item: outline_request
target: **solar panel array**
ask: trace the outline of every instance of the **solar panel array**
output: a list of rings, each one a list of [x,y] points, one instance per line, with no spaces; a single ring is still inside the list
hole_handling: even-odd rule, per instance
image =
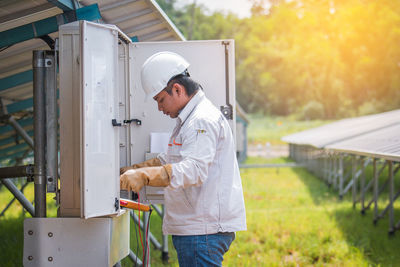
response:
[[[372,157],[383,158],[396,161],[400,161],[400,110],[394,110],[389,112],[359,117],[346,119],[331,123],[322,126],[297,133],[283,137],[282,140],[288,143],[298,145],[308,145],[316,148],[348,153],[368,156]]]

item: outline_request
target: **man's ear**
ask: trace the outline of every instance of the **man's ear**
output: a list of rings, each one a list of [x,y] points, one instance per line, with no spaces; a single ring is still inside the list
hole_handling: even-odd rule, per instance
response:
[[[185,89],[181,84],[175,83],[173,87],[173,89],[177,94],[179,96],[185,95],[186,93]]]

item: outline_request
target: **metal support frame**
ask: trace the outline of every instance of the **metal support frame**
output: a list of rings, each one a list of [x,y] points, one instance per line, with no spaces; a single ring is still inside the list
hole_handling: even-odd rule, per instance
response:
[[[32,139],[28,133],[23,129],[15,119],[13,116],[11,116],[8,118],[8,122],[15,130],[25,141],[31,148],[34,148],[34,144]]]
[[[352,192],[352,196],[353,208],[357,207],[356,206],[356,202],[357,186],[357,181],[359,176],[357,176],[357,165],[359,165],[361,160],[358,156],[353,156],[352,159],[352,172],[351,179],[347,186],[346,185],[345,194],[347,191],[346,189],[349,189],[351,186]]]
[[[395,230],[394,227],[394,214],[393,210],[394,192],[394,188],[393,167],[393,163],[392,161],[388,161],[388,172],[389,178],[388,176],[389,182],[389,203],[387,207],[388,209],[389,207],[389,234],[393,234]]]
[[[32,125],[33,121],[33,119],[31,118],[26,118],[24,119],[18,120],[17,123],[22,127],[30,125]],[[14,129],[12,126],[2,126],[4,127],[0,128],[0,134],[4,134],[15,130]]]
[[[353,208],[354,206],[355,208],[357,201],[357,193],[358,189],[357,186],[358,178],[364,173],[367,166],[371,163],[371,159],[370,158],[366,158],[362,164],[362,159],[359,158],[359,156],[352,156],[352,166],[351,179],[346,186],[343,191],[341,197],[348,192],[351,187],[352,189]],[[358,165],[360,165],[360,169],[357,168]]]
[[[36,213],[35,210],[35,209],[32,205],[26,198],[24,195],[15,185],[10,179],[4,179],[0,181],[7,187],[7,188],[15,197],[30,214],[34,217]]]
[[[148,244],[149,241],[153,243],[157,249],[160,249],[161,247],[156,238],[151,234],[150,229],[146,241],[146,235],[145,235],[147,224],[146,225],[146,220],[144,217],[144,221],[139,220],[138,216],[132,211],[130,211],[130,215],[134,222],[138,224],[139,226],[139,231],[141,231],[144,233],[143,236],[143,244]],[[135,255],[131,250],[129,256],[135,263],[140,265],[141,266],[146,266],[147,262],[149,258],[147,252],[147,247],[145,253],[141,262],[137,255]],[[146,217],[147,212],[144,212]],[[149,249],[150,251],[150,245],[149,247],[148,251]]]
[[[376,176],[376,180],[374,184],[375,186],[373,190],[374,190],[374,200],[375,204],[374,211],[374,224],[377,224],[378,220],[383,218],[387,213],[391,207],[390,202],[380,214],[378,210],[378,205],[377,201],[380,194],[382,194],[385,189],[389,186],[390,188],[390,176],[379,189],[378,185],[379,177],[381,173],[385,168],[381,168],[381,170],[375,174]],[[393,173],[393,176],[397,175],[396,174],[400,169],[400,163],[394,170],[390,171],[389,168],[389,161],[386,161],[384,167],[388,166],[388,174]],[[390,195],[389,197],[389,203],[390,201]],[[389,191],[390,193],[390,189],[389,187]],[[394,201],[395,197],[393,200]]]
[[[164,235],[163,233],[162,238],[162,243],[161,247],[162,255],[161,255],[163,263],[167,263],[169,258],[168,243],[168,235]],[[165,205],[161,205],[161,211],[160,208],[156,205],[152,205],[153,208],[159,216],[163,219],[165,212]]]
[[[14,202],[17,198],[14,196],[13,198],[6,206],[2,211],[0,214],[0,216],[1,218],[8,209]],[[20,187],[22,188],[18,190],[23,194],[23,192],[25,188],[29,183],[30,182],[26,182]]]
[[[339,194],[340,197],[343,197],[343,188],[344,180],[343,182],[344,176],[344,162],[343,156],[339,156],[339,165],[338,176],[339,182],[338,186]]]
[[[0,168],[0,179],[10,178],[23,177],[28,177],[28,180],[33,177],[34,173],[34,169],[33,165],[25,165],[27,166],[22,166],[6,167]]]
[[[378,170],[378,159],[374,158],[373,161],[373,174],[372,178],[367,185],[361,191],[364,196],[362,200],[363,201],[365,201],[365,196],[366,194],[370,189],[372,186],[373,197],[368,203],[366,206],[362,204],[362,209],[361,211],[363,215],[367,209],[369,209],[372,204],[372,203],[376,203],[376,210],[377,208],[377,202],[379,195],[383,190],[384,188],[380,190],[378,190],[379,178],[380,175],[387,165],[387,161],[386,160],[382,167]]]
[[[322,154],[320,150],[304,145],[296,145],[290,144],[290,155],[296,162],[301,163],[310,171],[315,174],[329,185],[338,190],[340,199],[352,188],[352,197],[353,207],[356,207],[357,202],[361,202],[361,212],[362,214],[374,204],[373,219],[374,225],[380,219],[389,213],[389,234],[393,234],[396,230],[400,229],[400,220],[395,224],[394,211],[394,203],[400,196],[400,189],[396,191],[394,185],[395,176],[400,170],[400,162],[395,162],[388,160],[383,161],[376,158],[357,156],[359,155],[349,155],[345,153],[333,154],[329,154],[328,162],[324,160],[326,155]],[[389,202],[380,214],[378,210],[378,198],[384,191],[388,187]],[[379,178],[388,165],[388,179],[379,187]],[[373,176],[369,181],[367,180],[366,169],[371,162],[373,165]],[[373,197],[366,205],[366,195],[372,189]]]
[[[375,225],[378,219],[378,205],[379,189],[378,191],[379,183],[379,173],[377,170],[377,159],[374,159],[373,168],[373,178],[374,182],[373,191],[374,212],[374,217],[373,221]],[[386,167],[386,164],[385,165]],[[383,168],[382,169],[383,171]]]
[[[140,260],[136,254],[135,254],[130,250],[129,254],[129,258],[136,264],[134,265],[139,267],[144,265],[143,264],[141,260]]]

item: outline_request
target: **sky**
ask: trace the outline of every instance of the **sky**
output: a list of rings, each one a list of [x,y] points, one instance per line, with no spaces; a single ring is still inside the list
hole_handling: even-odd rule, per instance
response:
[[[210,11],[223,11],[227,12],[229,11],[236,14],[241,18],[250,16],[251,2],[248,0],[196,0],[196,4],[202,4],[207,7]],[[193,0],[177,0],[177,6],[179,6],[179,4],[185,4],[192,3],[195,1]]]

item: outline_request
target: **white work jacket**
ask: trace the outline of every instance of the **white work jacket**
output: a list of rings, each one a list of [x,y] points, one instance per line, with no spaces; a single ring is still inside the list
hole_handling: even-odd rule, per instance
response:
[[[172,164],[172,177],[169,186],[165,188],[164,194],[166,211],[163,222],[163,233],[175,235],[196,235],[213,234],[219,232],[232,232],[246,230],[246,220],[243,193],[240,174],[237,161],[234,141],[232,132],[227,120],[223,115],[205,96],[200,89],[181,111],[177,119],[177,124],[171,136],[166,154],[162,153],[158,157],[163,164]]]

